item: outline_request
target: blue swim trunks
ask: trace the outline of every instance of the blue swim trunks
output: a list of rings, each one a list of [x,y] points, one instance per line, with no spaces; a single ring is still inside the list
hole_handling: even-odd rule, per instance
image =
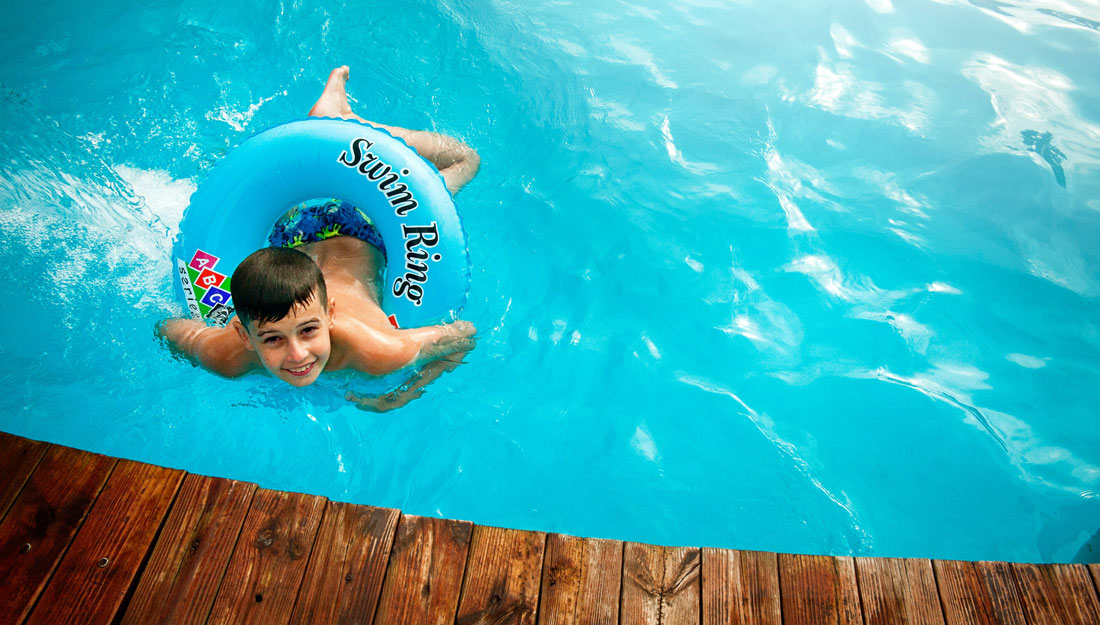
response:
[[[380,235],[368,216],[350,203],[335,198],[329,199],[309,200],[293,207],[276,222],[268,239],[269,246],[294,248],[307,243],[315,242],[338,236],[352,236],[377,247],[385,255],[386,251]]]

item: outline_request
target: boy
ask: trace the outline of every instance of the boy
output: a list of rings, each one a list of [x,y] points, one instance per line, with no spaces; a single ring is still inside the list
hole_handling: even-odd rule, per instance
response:
[[[220,375],[235,378],[261,369],[294,386],[306,386],[314,382],[323,370],[349,369],[382,376],[413,364],[421,369],[393,392],[377,397],[348,394],[347,398],[367,410],[382,411],[396,408],[421,395],[424,386],[446,371],[453,369],[473,346],[474,325],[463,321],[430,327],[400,330],[393,328],[382,309],[379,277],[385,264],[382,252],[370,243],[347,235],[304,243],[296,248],[274,247],[261,249],[246,258],[235,271],[231,280],[237,316],[225,327],[207,327],[203,322],[190,319],[168,319],[157,330],[177,353]],[[449,190],[455,194],[477,173],[479,158],[471,148],[453,139],[433,133],[381,126],[404,140],[439,169]],[[344,88],[350,71],[344,66],[332,70],[323,93],[309,114],[313,116],[352,118],[371,124],[351,111]]]

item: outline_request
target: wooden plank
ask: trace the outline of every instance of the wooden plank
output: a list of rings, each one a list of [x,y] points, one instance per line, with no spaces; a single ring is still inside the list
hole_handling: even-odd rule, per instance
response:
[[[876,558],[860,557],[855,559],[858,585],[862,604],[865,625],[901,623],[916,625],[944,625],[944,620],[931,561],[926,559]]]
[[[0,575],[0,624],[19,623],[23,621],[57,566],[116,463],[116,459],[60,446],[50,446],[25,484],[0,527],[0,552],[3,556],[4,575]]]
[[[947,625],[1010,625],[1000,619],[994,609],[987,587],[973,562],[934,560],[933,567],[937,581]],[[1019,625],[1023,625],[1023,617],[1021,612]]]
[[[1010,566],[1004,562],[975,562],[974,567],[990,598],[993,614],[997,622],[1006,625],[1025,625],[1026,621],[1022,602]]]
[[[324,510],[326,499],[318,496],[257,489],[208,620],[209,624],[250,624],[275,625],[288,622],[305,571]]]
[[[687,624],[700,622],[700,553],[698,549],[665,547],[635,543],[626,543],[624,550],[622,593],[620,613],[622,625],[668,623]]]
[[[1068,622],[1077,623],[1100,624],[1100,603],[1097,598],[1097,593],[1088,570],[1083,564],[1052,564],[1040,566],[1056,590],[1062,606],[1064,613],[1069,615]]]
[[[1100,564],[1092,563],[1087,565],[1096,587],[1099,592],[1100,590]]]
[[[138,625],[143,623],[176,624],[204,623],[209,613],[256,489],[256,484],[196,475],[187,475],[124,615],[121,625]]]
[[[291,619],[292,625],[309,625],[317,623],[359,624],[370,625],[377,606],[396,528],[400,517],[398,510],[334,502],[329,502]]]
[[[534,625],[536,620],[546,537],[545,533],[481,526],[475,526],[473,530],[463,586],[460,596],[457,619],[457,625],[500,625],[511,624]]]
[[[849,557],[836,557],[793,554],[778,554],[782,612],[785,625],[859,625],[863,623],[853,560]]]
[[[1069,615],[1064,613],[1058,593],[1039,565],[1019,563],[1012,563],[1008,565],[1012,572],[1019,590],[1028,623],[1040,623],[1054,625],[1073,625],[1079,621],[1069,619]]]
[[[6,433],[0,431],[0,481],[0,520],[4,519],[8,511],[49,445],[43,442],[35,441]]]
[[[1098,604],[1095,586],[1086,567],[1078,564],[1039,565],[1035,564],[1014,563],[1009,565],[1015,579],[1029,623],[1051,623],[1061,625],[1093,625],[1100,622],[1100,608]]]
[[[781,608],[777,557],[775,553],[705,548],[701,552],[702,564],[701,574],[702,610],[702,625],[781,625]]]
[[[99,623],[108,624],[112,622],[167,513],[182,479],[183,472],[128,460],[119,460],[71,545],[27,621],[28,625],[59,625],[69,623]]]
[[[538,621],[542,625],[617,625],[619,621],[619,609],[623,548],[622,541],[580,538],[551,533],[547,540],[541,591],[541,604]]]
[[[379,625],[414,623],[421,625],[448,625],[454,623],[461,589],[462,576],[471,540],[472,523],[408,515],[402,515],[397,529],[375,621]]]

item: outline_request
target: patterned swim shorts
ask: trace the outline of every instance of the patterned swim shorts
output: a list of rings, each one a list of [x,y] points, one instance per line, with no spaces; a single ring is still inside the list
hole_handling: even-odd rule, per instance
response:
[[[381,237],[370,218],[359,209],[347,202],[335,199],[327,199],[309,200],[293,207],[277,220],[268,239],[269,246],[294,248],[307,243],[315,242],[339,236],[352,236],[377,247],[385,255],[386,251]]]

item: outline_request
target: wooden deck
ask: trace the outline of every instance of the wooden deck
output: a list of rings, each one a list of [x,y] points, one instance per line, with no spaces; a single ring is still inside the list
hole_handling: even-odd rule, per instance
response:
[[[250,483],[202,476],[0,434],[0,624],[93,623],[131,625],[147,623],[306,624],[354,623],[473,624],[817,624],[1100,624],[1100,566],[835,557],[660,546],[479,526],[468,522],[404,515],[396,510],[334,502],[316,496],[267,490]]]

